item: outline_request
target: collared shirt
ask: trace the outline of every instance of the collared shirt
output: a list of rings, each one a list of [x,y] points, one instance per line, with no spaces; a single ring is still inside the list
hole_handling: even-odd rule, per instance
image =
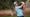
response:
[[[19,6],[15,6],[15,9],[17,13],[17,16],[23,16],[22,9],[21,8],[23,7]]]

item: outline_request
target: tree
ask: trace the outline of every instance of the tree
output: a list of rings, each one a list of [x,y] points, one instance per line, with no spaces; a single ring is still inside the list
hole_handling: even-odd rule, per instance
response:
[[[10,8],[14,6],[12,5],[14,1],[17,1],[15,0],[0,0],[0,9],[10,9]],[[16,0],[20,2],[19,3],[23,0]]]
[[[15,0],[0,0],[0,9],[10,9],[12,4],[14,1]]]

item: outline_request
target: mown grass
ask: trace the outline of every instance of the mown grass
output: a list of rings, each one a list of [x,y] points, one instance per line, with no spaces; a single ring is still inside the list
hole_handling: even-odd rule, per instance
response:
[[[1,17],[18,17],[16,16],[0,16]],[[30,16],[23,16],[26,17],[30,17]]]

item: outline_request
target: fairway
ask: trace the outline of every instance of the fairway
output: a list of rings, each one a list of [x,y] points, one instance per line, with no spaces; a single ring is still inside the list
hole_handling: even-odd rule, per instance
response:
[[[0,16],[1,17],[18,17],[16,16]],[[24,16],[26,17],[30,17],[30,16]]]

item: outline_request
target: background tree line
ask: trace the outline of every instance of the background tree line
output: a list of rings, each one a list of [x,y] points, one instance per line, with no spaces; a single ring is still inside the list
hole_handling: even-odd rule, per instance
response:
[[[13,2],[16,0],[0,0],[0,9],[9,9],[13,7]],[[18,0],[19,2],[19,4],[22,0]],[[23,0],[24,1],[26,0]]]

